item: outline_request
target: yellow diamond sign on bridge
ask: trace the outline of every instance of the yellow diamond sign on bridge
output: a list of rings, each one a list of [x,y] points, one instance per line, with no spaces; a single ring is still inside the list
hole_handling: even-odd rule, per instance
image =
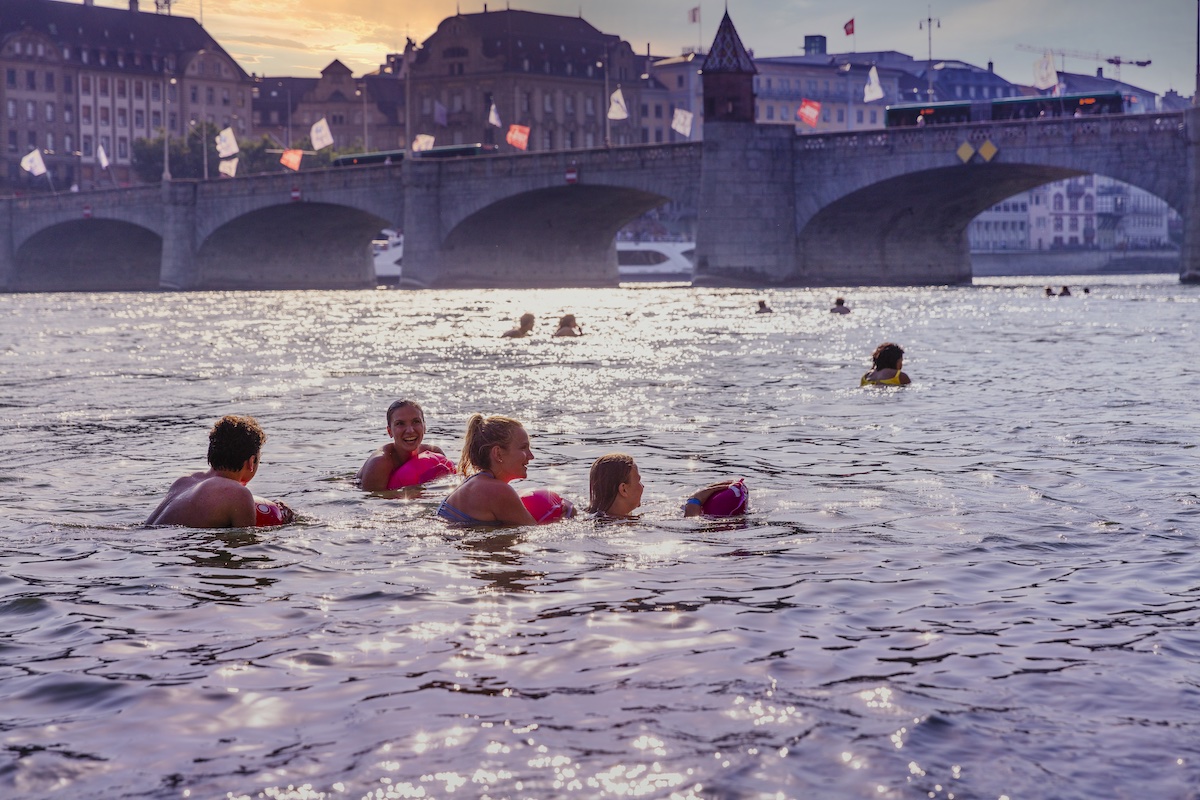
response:
[[[998,148],[989,140],[986,140],[980,147],[978,151],[985,161],[990,162],[998,152]]]
[[[957,148],[956,153],[963,163],[967,163],[972,158],[975,153],[975,149],[967,142],[964,142]]]

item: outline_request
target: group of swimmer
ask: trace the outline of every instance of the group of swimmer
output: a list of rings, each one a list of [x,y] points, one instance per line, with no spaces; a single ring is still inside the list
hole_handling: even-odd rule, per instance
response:
[[[569,313],[562,316],[559,321],[558,326],[553,336],[558,337],[577,337],[583,335],[583,330],[578,324],[574,315]],[[502,338],[523,338],[532,333],[535,322],[535,316],[531,313],[525,313],[519,318],[518,326],[501,334]]]
[[[845,299],[838,296],[835,300],[834,306],[830,308],[830,313],[839,314],[848,314],[852,312],[849,307],[845,305]],[[756,313],[760,314],[767,313],[773,313],[773,309],[771,309],[765,300],[759,300]]]
[[[511,417],[473,414],[468,421],[458,468],[446,459],[441,448],[424,443],[425,421],[422,407],[412,400],[397,400],[387,410],[387,431],[391,441],[374,451],[358,471],[356,481],[364,491],[379,492],[396,488],[394,476],[425,460],[441,466],[433,471],[415,472],[414,485],[457,472],[465,478],[441,503],[436,514],[453,524],[472,526],[520,526],[550,522],[575,515],[574,506],[551,491],[540,489],[519,494],[510,483],[527,477],[527,466],[534,458],[529,436],[521,423]],[[228,415],[217,421],[209,432],[208,458],[210,469],[176,479],[165,498],[146,520],[147,525],[175,525],[196,528],[236,528],[287,524],[295,520],[295,513],[284,503],[256,497],[247,486],[258,470],[266,434],[253,417]],[[588,513],[600,518],[629,518],[640,505],[644,486],[633,458],[623,453],[610,453],[597,459],[591,468]],[[697,516],[704,513],[727,516],[745,512],[747,492],[741,479],[719,481],[696,491],[683,502],[683,516]],[[729,495],[721,504],[707,505],[722,493]]]
[[[1060,292],[1056,294],[1051,286],[1045,287],[1045,295],[1048,297],[1052,297],[1056,296],[1063,297],[1072,296],[1069,286],[1063,285]],[[1087,287],[1083,287],[1083,294],[1089,294],[1091,290]]]
[[[468,526],[523,526],[555,521],[576,514],[572,504],[547,489],[518,493],[511,483],[528,477],[528,464],[534,459],[529,434],[518,420],[506,416],[473,414],[468,420],[457,468],[439,447],[424,443],[426,424],[422,407],[413,400],[396,400],[386,411],[386,431],[391,440],[371,453],[354,478],[364,492],[383,492],[425,483],[457,473],[464,479],[440,504],[436,514],[452,524]],[[247,485],[258,472],[266,434],[253,417],[228,415],[217,421],[209,432],[207,455],[209,469],[178,478],[146,521],[147,525],[175,525],[196,528],[234,528],[280,525],[294,521],[295,514],[285,503],[256,497]],[[644,488],[635,460],[625,453],[609,453],[597,459],[590,467],[588,513],[600,518],[629,518],[640,507]],[[748,493],[741,479],[719,481],[695,491],[682,505],[683,516],[728,516],[745,513]],[[885,341],[872,354],[873,369],[862,376],[859,386],[903,386],[912,382],[902,370],[904,350],[897,344]]]

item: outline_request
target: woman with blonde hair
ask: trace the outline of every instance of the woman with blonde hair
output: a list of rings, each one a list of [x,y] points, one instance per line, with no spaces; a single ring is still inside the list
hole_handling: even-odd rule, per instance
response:
[[[505,416],[485,416],[475,413],[468,420],[458,469],[466,478],[439,506],[437,514],[450,522],[461,525],[532,525],[537,522],[509,482],[527,477],[527,464],[534,459],[529,436],[519,421]]]

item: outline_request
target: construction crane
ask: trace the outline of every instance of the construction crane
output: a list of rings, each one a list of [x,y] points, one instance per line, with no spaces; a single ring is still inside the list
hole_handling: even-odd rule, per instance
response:
[[[1110,64],[1116,67],[1115,78],[1119,83],[1121,64],[1129,64],[1139,67],[1146,67],[1152,63],[1150,59],[1142,60],[1127,59],[1120,56],[1107,56],[1097,52],[1087,52],[1056,48],[1040,47],[1022,44],[1017,44],[1016,49],[1024,51],[1044,54],[1048,53],[1057,56],[1061,59],[1062,71],[1066,72],[1065,59],[1068,57]]]

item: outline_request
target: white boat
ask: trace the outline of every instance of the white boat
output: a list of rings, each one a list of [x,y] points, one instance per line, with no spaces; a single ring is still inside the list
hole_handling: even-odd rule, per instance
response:
[[[379,238],[372,240],[372,246],[376,278],[378,283],[385,284],[395,284],[399,282],[402,271],[403,243],[403,234],[390,229],[383,229]]]
[[[656,240],[638,241],[619,239],[616,244],[620,281],[691,281],[693,277],[695,243],[688,241],[660,241]]]

